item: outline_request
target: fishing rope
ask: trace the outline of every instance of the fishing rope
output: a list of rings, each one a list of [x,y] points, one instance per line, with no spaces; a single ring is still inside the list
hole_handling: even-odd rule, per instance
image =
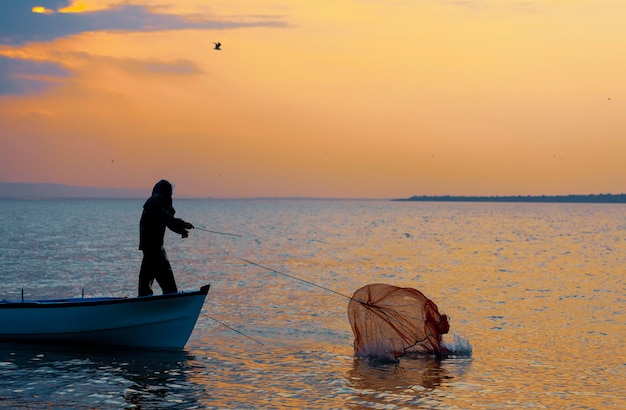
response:
[[[359,303],[373,312],[377,312],[387,318],[392,318],[391,314],[384,312],[390,308],[372,305],[371,303],[355,299],[339,292],[306,280],[300,278],[254,262],[240,257],[238,259],[250,264],[267,270],[311,285],[333,293]],[[424,338],[416,340],[412,345],[403,348],[405,355],[411,349],[426,342],[430,338],[435,336],[431,333],[428,333]]]
[[[433,333],[428,333],[423,339],[417,340],[416,339],[415,343],[409,346],[403,348],[405,354],[410,352],[410,348],[411,349],[420,344],[422,344],[427,341],[430,337],[435,337],[431,334]]]
[[[335,294],[339,295],[353,301],[353,298],[339,292],[317,284],[283,272],[277,270],[251,261],[240,257],[236,257],[239,259],[247,263],[278,274],[303,282],[322,289]],[[216,231],[198,227],[193,227],[196,229],[207,232],[238,237],[242,237],[242,235],[235,234]],[[362,303],[366,302],[359,302]]]
[[[263,346],[263,343],[256,339],[230,326],[215,318],[208,315],[203,312],[201,312],[202,315],[233,331]],[[211,230],[205,228],[197,227],[192,228],[202,231],[223,235],[238,237],[242,237],[242,235]]]
[[[361,304],[372,311],[376,309],[382,314],[388,318],[390,314],[382,312],[387,309],[385,308],[375,306],[367,302],[355,299],[352,297],[342,293],[307,280],[301,278],[255,262],[244,258],[238,257],[236,258],[246,263],[266,270],[275,273],[279,274],[292,279],[297,280],[310,285],[324,290]],[[412,345],[402,348],[406,354],[411,349],[418,345],[425,343],[430,338],[435,336],[429,332],[424,338],[416,340]],[[203,313],[207,317],[240,334],[262,345],[263,343],[237,330],[232,328],[217,320]],[[243,235],[230,234],[201,228],[196,228],[204,231],[221,234],[239,237]]]
[[[195,229],[207,232],[213,233],[230,236],[241,237],[242,237],[242,235],[230,233],[223,232],[212,230],[207,229],[199,227],[195,227],[192,229]]]
[[[334,290],[300,278],[277,270],[251,261],[240,257],[237,258],[247,263],[278,274],[300,281],[322,289],[335,294],[341,296],[350,300],[355,300],[351,297]],[[364,304],[364,302],[357,301]]]
[[[212,320],[229,329],[261,345],[263,345],[263,343],[256,339],[248,335],[247,335],[240,331],[230,326],[229,326],[222,322],[208,315],[203,312],[201,312],[202,315]]]

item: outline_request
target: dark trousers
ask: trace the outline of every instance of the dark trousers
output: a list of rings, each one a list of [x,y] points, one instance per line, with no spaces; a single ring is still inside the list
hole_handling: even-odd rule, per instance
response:
[[[163,291],[163,294],[174,293],[178,292],[172,269],[164,249],[158,250],[143,250],[143,258],[139,275],[138,296],[148,296],[153,294],[152,285],[155,279]]]

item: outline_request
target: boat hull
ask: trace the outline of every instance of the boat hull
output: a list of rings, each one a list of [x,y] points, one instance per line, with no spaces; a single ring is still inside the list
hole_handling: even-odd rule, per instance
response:
[[[53,343],[179,350],[186,344],[192,332],[209,289],[208,285],[197,291],[172,294],[131,298],[83,298],[59,300],[19,301],[0,302],[0,341],[9,342]]]

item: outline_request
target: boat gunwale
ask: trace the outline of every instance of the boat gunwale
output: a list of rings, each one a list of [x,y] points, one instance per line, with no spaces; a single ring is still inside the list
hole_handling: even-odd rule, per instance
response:
[[[109,298],[105,297],[67,299],[33,300],[0,300],[0,309],[43,308],[56,308],[83,307],[105,305],[111,305],[127,303],[149,302],[156,301],[196,296],[206,296],[210,288],[210,283],[195,291],[184,291],[176,293],[157,295],[130,297],[113,297]]]

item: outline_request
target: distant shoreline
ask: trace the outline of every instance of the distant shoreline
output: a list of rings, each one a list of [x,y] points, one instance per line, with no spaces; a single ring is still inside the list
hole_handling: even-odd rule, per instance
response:
[[[617,204],[626,203],[626,194],[622,194],[597,194],[575,195],[509,196],[462,196],[446,195],[440,196],[418,195],[407,198],[336,198],[314,197],[260,197],[224,198],[179,196],[178,199],[209,200],[213,199],[246,200],[366,200],[405,202],[496,202],[547,203],[609,203]],[[0,181],[0,199],[44,200],[53,199],[146,199],[151,192],[141,189],[115,188],[85,187],[51,183],[16,183]]]
[[[552,195],[530,196],[453,196],[449,195],[441,196],[414,196],[407,198],[393,199],[390,201],[405,202],[490,202],[523,203],[593,203],[616,204],[626,203],[626,194],[589,194],[587,195]]]

